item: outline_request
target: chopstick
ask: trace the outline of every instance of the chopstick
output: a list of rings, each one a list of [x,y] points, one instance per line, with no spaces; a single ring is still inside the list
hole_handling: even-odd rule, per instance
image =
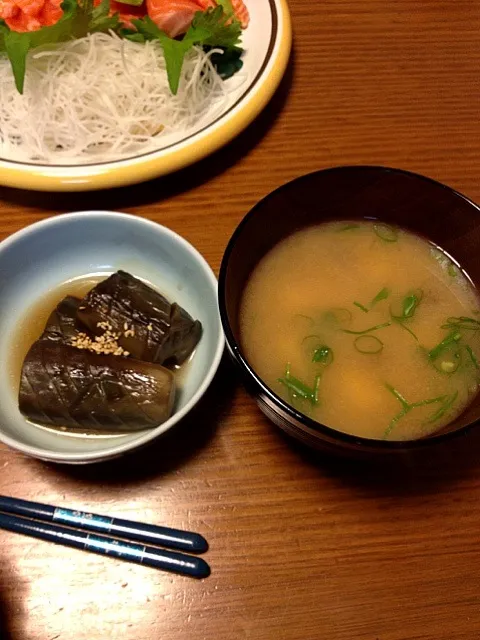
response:
[[[0,495],[0,511],[12,514],[29,517],[46,522],[55,522],[87,531],[102,532],[111,534],[118,538],[155,544],[166,548],[182,550],[194,553],[204,553],[208,548],[208,544],[204,537],[197,533],[148,524],[65,508],[56,507],[51,505],[4,496]]]
[[[209,565],[201,558],[176,552],[171,552],[156,548],[80,531],[56,524],[50,522],[46,523],[10,514],[0,513],[0,528],[60,544],[104,555],[110,555],[121,559],[188,576],[198,578],[207,577],[210,573]]]

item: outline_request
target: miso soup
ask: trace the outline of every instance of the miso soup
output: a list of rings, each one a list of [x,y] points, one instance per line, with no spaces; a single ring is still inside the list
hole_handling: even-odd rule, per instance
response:
[[[241,341],[247,358],[253,368],[269,387],[294,407],[318,422],[347,433],[369,438],[396,440],[416,439],[434,433],[462,412],[476,394],[480,380],[480,302],[476,290],[460,267],[437,246],[404,230],[376,222],[352,222],[323,223],[297,232],[276,245],[260,262],[250,277],[241,305],[240,318]]]

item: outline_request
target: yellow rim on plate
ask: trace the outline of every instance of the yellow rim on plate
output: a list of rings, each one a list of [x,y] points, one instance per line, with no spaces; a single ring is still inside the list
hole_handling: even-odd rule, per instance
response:
[[[273,0],[272,5],[276,8],[278,20],[272,54],[269,61],[270,67],[267,72],[263,71],[257,91],[251,95],[240,100],[232,115],[220,118],[212,127],[207,127],[204,133],[197,139],[198,133],[191,137],[196,141],[191,145],[182,141],[163,154],[161,150],[141,156],[109,163],[71,166],[50,166],[0,160],[0,185],[30,190],[71,192],[103,189],[133,184],[171,173],[196,162],[217,150],[233,139],[255,119],[268,103],[281,81],[288,63],[292,40],[291,20],[286,0]]]

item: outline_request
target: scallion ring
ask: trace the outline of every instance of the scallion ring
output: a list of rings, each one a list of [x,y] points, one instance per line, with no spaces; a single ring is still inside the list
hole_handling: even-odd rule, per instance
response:
[[[378,354],[383,350],[384,346],[383,342],[375,336],[369,335],[361,335],[354,340],[354,344],[355,348],[359,353],[366,354]]]

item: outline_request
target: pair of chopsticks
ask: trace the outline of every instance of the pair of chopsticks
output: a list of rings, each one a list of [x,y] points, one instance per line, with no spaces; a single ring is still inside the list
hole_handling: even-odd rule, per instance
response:
[[[0,528],[59,544],[113,557],[196,578],[204,578],[210,574],[209,565],[201,558],[138,543],[148,543],[172,549],[198,553],[205,552],[208,548],[207,542],[200,534],[186,531],[78,511],[0,495]],[[114,537],[98,534],[109,533]]]

